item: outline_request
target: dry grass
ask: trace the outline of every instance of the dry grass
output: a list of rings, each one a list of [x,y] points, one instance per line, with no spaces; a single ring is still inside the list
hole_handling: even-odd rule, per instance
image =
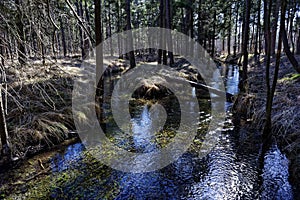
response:
[[[294,185],[298,188],[300,188],[300,89],[300,76],[296,74],[286,57],[282,57],[279,79],[273,103],[272,118],[272,133],[275,137],[279,145],[291,162],[290,173],[291,171],[291,179]],[[250,94],[255,97],[254,101],[250,105],[240,100],[238,102],[244,109],[242,113],[246,114],[249,118],[249,112],[248,108],[252,107],[253,111],[251,115],[253,122],[250,128],[254,128],[262,131],[265,121],[265,110],[266,98],[265,75],[264,65],[251,68],[249,76]],[[275,60],[272,60],[272,75],[273,73]]]
[[[71,103],[72,87],[73,82],[72,79],[73,75],[65,68],[59,67],[55,64],[48,63],[46,66],[39,63],[32,63],[29,65],[20,67],[16,65],[15,68],[11,66],[5,69],[7,82],[4,88],[7,117],[7,122],[9,130],[9,135],[12,146],[12,151],[15,156],[21,157],[28,153],[35,153],[44,148],[50,147],[63,141],[68,138],[70,130],[74,130],[74,125],[72,117]],[[70,66],[74,67],[71,62]]]

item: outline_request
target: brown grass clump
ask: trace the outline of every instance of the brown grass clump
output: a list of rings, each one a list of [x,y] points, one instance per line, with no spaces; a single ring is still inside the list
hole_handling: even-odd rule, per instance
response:
[[[7,123],[9,131],[9,135],[12,146],[12,154],[18,157],[26,156],[26,153],[34,153],[45,148],[50,147],[61,142],[69,138],[70,131],[75,129],[72,117],[71,100],[73,79],[71,78],[74,76],[62,68],[54,64],[43,65],[30,63],[33,65],[27,66],[6,68],[7,83],[4,92],[7,116]]]
[[[298,188],[300,188],[300,89],[300,76],[293,69],[285,56],[282,59],[278,83],[273,103],[272,118],[272,133],[281,149],[287,156],[291,162],[290,169],[292,183]],[[251,68],[249,83],[250,87],[250,93],[255,95],[255,100],[253,106],[253,113],[252,120],[253,118],[252,128],[262,130],[265,122],[266,91],[264,66]]]

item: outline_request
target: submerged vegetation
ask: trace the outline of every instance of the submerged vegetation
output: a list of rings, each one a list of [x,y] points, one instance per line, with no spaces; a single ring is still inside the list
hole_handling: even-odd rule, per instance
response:
[[[58,199],[71,198],[84,199],[203,199],[207,198],[220,199],[300,199],[300,56],[300,2],[283,0],[212,0],[134,0],[113,1],[91,0],[48,0],[44,1],[30,0],[0,0],[0,177],[0,199]],[[196,135],[188,149],[176,162],[153,172],[137,174],[117,171],[91,156],[100,149],[84,149],[85,139],[80,140],[75,119],[90,126],[89,114],[72,110],[74,81],[81,78],[83,69],[88,69],[88,79],[81,83],[93,83],[94,76],[100,79],[99,83],[90,86],[95,89],[94,101],[82,105],[87,111],[94,110],[99,123],[111,143],[130,153],[155,152],[165,148],[174,141],[182,121],[181,115],[196,116],[197,123],[185,124],[182,132],[187,136]],[[112,109],[112,95],[114,88],[124,75],[132,73],[144,65],[151,66],[165,65],[169,67],[160,74],[144,74],[134,78],[142,83],[132,94],[118,95],[119,100],[127,97],[130,119],[126,125],[131,129],[126,132],[117,126]],[[146,33],[129,32],[144,27],[158,27],[188,36],[187,41],[181,34],[170,37],[170,32],[161,30],[154,34],[148,28]],[[184,110],[174,91],[163,84],[172,82],[173,86],[184,85],[178,92],[185,95],[183,103],[190,110]],[[222,103],[219,114],[213,112],[215,98]],[[151,157],[134,162],[142,169],[143,164],[153,162]],[[214,130],[210,130],[210,123],[225,118]],[[214,143],[204,139],[220,132]],[[190,57],[201,57],[201,63],[190,63]],[[79,98],[88,99],[86,92],[85,84]],[[209,153],[204,147],[210,142],[214,145]],[[198,71],[197,64],[203,65],[203,75]],[[110,158],[115,152],[102,150]],[[147,49],[133,49],[144,43]],[[161,114],[167,119],[154,122]],[[125,80],[130,83],[123,88],[136,84],[133,80]],[[151,127],[154,123],[161,125],[158,130]],[[126,111],[118,104],[119,114]],[[151,113],[156,105],[159,112]],[[272,164],[279,169],[271,171]],[[178,149],[171,149],[175,156]],[[126,35],[115,35],[127,31]],[[103,66],[107,68],[101,76]],[[191,130],[195,124],[198,129]],[[198,103],[191,102],[193,97]],[[201,48],[191,41],[197,42]]]

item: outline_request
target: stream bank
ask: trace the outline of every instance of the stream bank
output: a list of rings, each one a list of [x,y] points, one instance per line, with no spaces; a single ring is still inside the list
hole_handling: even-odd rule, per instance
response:
[[[247,136],[243,137],[235,131],[231,118],[232,114],[228,111],[228,117],[223,131],[215,148],[204,158],[198,157],[198,151],[201,151],[202,135],[207,129],[207,125],[210,120],[210,99],[204,98],[201,90],[193,89],[192,93],[198,97],[199,105],[201,106],[199,132],[188,151],[173,163],[163,169],[152,172],[139,174],[120,172],[102,164],[87,151],[82,143],[76,143],[60,149],[40,154],[25,161],[20,165],[1,174],[3,178],[0,183],[0,199],[110,199],[211,199],[259,199],[261,185],[258,184],[258,166],[257,161],[260,143],[250,143]],[[132,135],[123,134],[114,124],[110,110],[110,93],[106,92],[104,100],[106,112],[104,118],[106,123],[107,136],[115,144],[130,151],[140,151],[145,152],[164,147],[175,136],[174,131],[178,125],[180,111],[176,98],[164,97],[154,100],[136,100],[130,101],[130,108],[132,116]],[[266,170],[263,199],[275,199],[272,197],[287,197],[292,200],[292,195],[289,191],[290,186],[287,180],[287,159],[281,154],[279,149],[275,147],[268,152],[268,159],[265,166],[273,166],[285,173],[275,174],[270,171]],[[164,131],[155,133],[155,137],[148,132],[155,119],[149,111],[155,100],[165,106],[169,119]],[[224,77],[227,93],[238,94],[239,73],[238,66],[222,66],[221,73]],[[279,194],[270,184],[275,180],[283,180],[278,183],[281,189]],[[113,88],[114,80],[109,78],[109,87]],[[228,102],[225,107],[229,110],[233,103]],[[258,139],[253,136],[250,141]],[[191,105],[191,110],[196,105]],[[240,145],[242,141],[244,145]]]
[[[216,147],[204,158],[198,157],[198,152],[201,148],[202,140],[201,135],[207,130],[207,123],[210,119],[210,99],[202,95],[204,91],[195,89],[191,92],[197,96],[201,108],[200,117],[199,131],[190,149],[175,162],[164,168],[154,172],[139,174],[121,172],[110,168],[102,164],[89,153],[81,143],[76,143],[61,149],[47,152],[26,160],[20,165],[5,172],[0,183],[1,192],[0,199],[67,199],[153,199],[259,199],[259,192],[261,188],[257,180],[258,175],[257,160],[260,145],[259,138],[253,133],[251,139],[259,141],[253,144],[246,133],[234,131],[230,111],[225,126]],[[155,102],[147,100],[134,100],[130,102],[132,117],[132,136],[123,134],[114,124],[110,111],[110,93],[106,92],[104,100],[105,106],[103,106],[107,111],[105,116],[107,135],[111,141],[122,148],[132,151],[151,151],[157,148],[162,148],[169,143],[174,136],[174,130],[178,126],[180,110],[176,98],[164,97],[156,99],[166,108],[169,119],[166,130],[156,134],[153,141],[153,135],[147,133],[153,122],[151,117],[150,108]],[[287,181],[288,173],[287,159],[281,154],[279,149],[275,147],[268,152],[268,159],[265,166],[273,165],[285,173],[279,174],[274,174],[266,170],[271,175],[265,175],[266,183],[271,183],[275,180],[283,180],[278,185],[282,186],[279,194],[275,193],[274,187],[268,185],[264,186],[265,196],[261,199],[271,199],[275,196],[279,198],[283,196],[293,198],[289,190],[290,186]],[[237,66],[222,66],[221,70],[228,93],[238,94],[239,71]],[[240,119],[240,126],[249,126],[247,116]],[[187,64],[183,70],[187,73],[193,70]],[[227,101],[226,108],[228,109],[233,105]],[[112,89],[115,79],[109,79],[112,84]],[[193,111],[195,105],[190,104]],[[245,99],[250,101],[251,97]]]
[[[273,125],[272,132],[279,149],[286,155],[289,168],[289,180],[293,186],[294,199],[300,199],[300,153],[300,102],[300,75],[293,69],[286,56],[282,56],[281,61],[278,83],[273,103],[272,120]],[[260,57],[258,64],[253,57],[248,69],[249,90],[247,94],[240,94],[235,102],[234,108],[235,122],[236,126],[240,128],[240,136],[245,138],[246,141],[253,144],[261,140],[260,136],[264,126],[266,99],[266,91],[264,57]],[[273,74],[276,61],[274,57],[271,61],[271,74]],[[300,59],[298,55],[297,59]]]

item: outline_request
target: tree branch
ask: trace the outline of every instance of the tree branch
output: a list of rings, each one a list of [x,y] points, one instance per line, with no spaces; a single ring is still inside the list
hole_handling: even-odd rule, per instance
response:
[[[82,28],[83,28],[85,32],[89,37],[92,42],[95,43],[95,41],[92,37],[90,33],[84,25],[84,24],[80,18],[77,14],[73,7],[69,1],[70,0],[65,0],[65,1],[70,8],[74,16],[75,16],[79,23]]]

